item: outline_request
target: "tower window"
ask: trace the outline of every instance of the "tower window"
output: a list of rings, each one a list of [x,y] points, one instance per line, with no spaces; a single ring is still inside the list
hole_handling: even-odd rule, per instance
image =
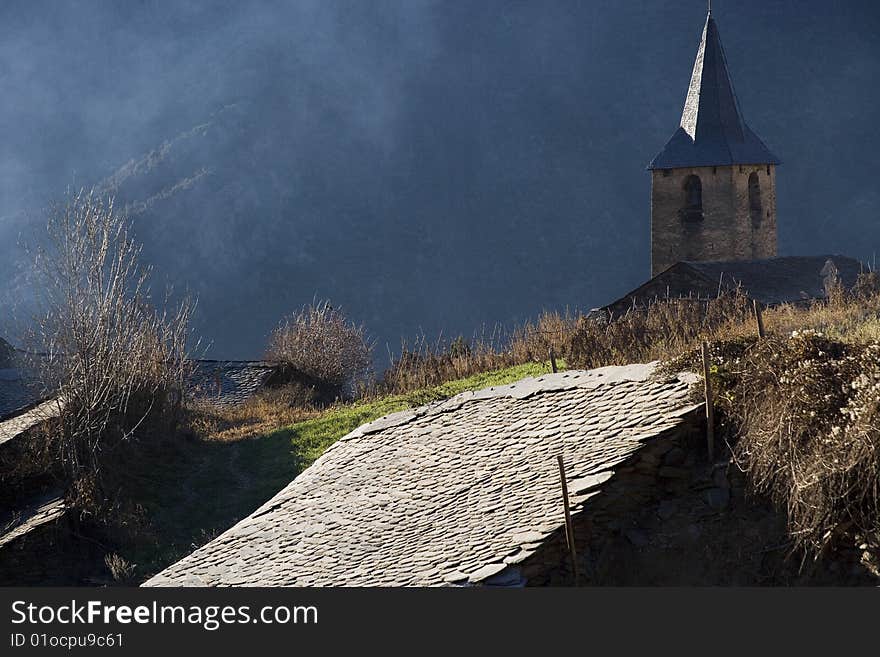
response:
[[[681,218],[687,221],[698,221],[703,219],[702,190],[702,186],[700,178],[695,175],[690,175],[685,179],[683,187],[684,195],[684,203],[680,213]]]
[[[754,227],[756,227],[760,224],[763,217],[763,212],[760,185],[758,174],[754,172],[749,175],[748,182],[749,211],[751,220]]]

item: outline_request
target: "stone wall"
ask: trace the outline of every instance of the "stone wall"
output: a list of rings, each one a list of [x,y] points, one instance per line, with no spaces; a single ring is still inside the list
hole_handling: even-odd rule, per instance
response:
[[[0,586],[72,586],[90,583],[89,576],[95,572],[103,557],[100,548],[95,543],[78,539],[70,517],[66,514],[61,514],[49,521],[38,525],[0,547]]]
[[[691,478],[691,471],[684,465],[696,463],[695,454],[704,431],[701,409],[691,413],[683,426],[652,439],[636,454],[613,471],[613,476],[602,484],[595,494],[584,503],[583,509],[572,517],[578,558],[581,585],[588,585],[613,582],[602,581],[603,561],[608,558],[610,546],[619,538],[630,533],[635,540],[640,540],[636,529],[630,526],[628,519],[658,501],[666,491],[687,486]],[[574,580],[564,531],[560,530],[536,553],[519,566],[525,583],[530,586],[572,585]],[[560,493],[560,515],[564,511]]]
[[[12,438],[0,443],[0,515],[10,510],[19,508],[28,503],[34,498],[56,489],[63,487],[62,473],[57,459],[58,445],[51,438],[45,422],[41,421],[19,432]]]
[[[681,260],[705,261],[768,258],[777,256],[776,183],[775,167],[771,165],[736,165],[727,166],[656,170],[652,171],[652,208],[651,212],[652,276]],[[680,212],[685,204],[685,182],[691,174],[701,178],[703,218],[698,220],[684,218]],[[761,212],[758,218],[751,216],[749,195],[749,175],[756,173],[760,188]]]
[[[707,461],[704,422],[701,408],[690,416],[688,426],[651,440],[645,448],[619,467],[573,519],[580,586],[700,586],[815,585],[878,586],[877,560],[858,546],[839,545],[821,561],[806,560],[793,551],[784,511],[749,492],[745,474],[738,469],[721,444],[714,462]],[[559,530],[540,550],[499,581],[486,581],[488,585],[571,586],[575,583],[564,532]],[[560,495],[559,514],[564,514]]]

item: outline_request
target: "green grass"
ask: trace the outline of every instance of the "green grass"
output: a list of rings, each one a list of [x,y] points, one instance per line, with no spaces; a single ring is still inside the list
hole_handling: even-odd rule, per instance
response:
[[[524,378],[548,373],[550,364],[533,363],[480,374],[422,390],[331,407],[317,417],[278,429],[263,436],[230,442],[196,439],[180,440],[151,455],[141,455],[127,473],[129,498],[144,509],[150,526],[128,545],[116,546],[115,551],[137,567],[138,576],[144,579],[190,552],[248,515],[289,483],[336,441],[359,426],[391,413],[449,398],[461,392],[508,384]]]
[[[304,469],[337,440],[361,425],[392,413],[449,398],[463,392],[507,384],[527,377],[548,373],[548,365],[540,363],[531,363],[491,372],[482,373],[458,380],[445,383],[438,386],[401,395],[387,396],[372,400],[334,407],[325,412],[322,416],[286,427],[268,435],[269,440],[280,434],[289,441],[300,457],[299,464]]]

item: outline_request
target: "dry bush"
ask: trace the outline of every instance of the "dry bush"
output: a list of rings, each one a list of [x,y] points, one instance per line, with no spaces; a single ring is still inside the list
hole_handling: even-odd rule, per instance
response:
[[[737,351],[736,358],[715,356],[715,369],[725,373],[720,404],[736,425],[738,439],[733,449],[736,460],[748,474],[754,490],[767,494],[787,512],[790,531],[796,545],[817,556],[843,532],[875,546],[880,545],[880,345],[843,343],[809,330],[786,337],[773,336]]]
[[[110,464],[116,451],[125,444],[147,437],[160,437],[175,430],[188,371],[185,350],[191,304],[183,303],[170,314],[151,307],[146,280],[148,272],[138,265],[140,249],[131,239],[127,219],[115,211],[112,200],[104,201],[92,193],[80,191],[51,209],[48,225],[48,245],[37,253],[37,272],[40,294],[41,314],[30,337],[32,363],[47,394],[57,395],[61,402],[61,414],[55,424],[60,448],[60,462],[71,485],[70,494],[76,504],[96,510],[108,502],[107,478],[115,474]]]
[[[462,335],[450,342],[441,338],[431,343],[424,336],[411,344],[403,343],[399,357],[391,357],[391,364],[382,377],[382,390],[392,393],[402,393],[434,386],[480,373],[532,362],[547,362],[552,347],[557,358],[564,358],[569,340],[576,324],[575,318],[569,313],[545,312],[534,322],[528,322],[507,333],[498,327],[490,334],[481,333],[468,342]]]
[[[63,478],[57,463],[57,456],[59,445],[54,418],[47,418],[38,424],[12,440],[4,443],[0,452],[0,508],[13,508],[17,505],[24,503],[38,492],[50,488],[56,489]]]
[[[331,306],[328,301],[311,303],[283,320],[270,337],[266,358],[283,363],[293,369],[293,377],[313,381],[319,399],[325,402],[356,397],[369,383],[372,372],[372,345],[367,339],[364,327],[348,320],[342,310]]]

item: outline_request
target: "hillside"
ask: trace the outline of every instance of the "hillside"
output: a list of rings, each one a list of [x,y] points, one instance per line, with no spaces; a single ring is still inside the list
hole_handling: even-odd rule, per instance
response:
[[[221,407],[202,402],[188,406],[183,433],[123,451],[112,463],[115,506],[103,525],[93,525],[83,516],[79,531],[88,533],[91,541],[56,544],[49,559],[41,549],[31,553],[51,573],[48,561],[60,560],[46,583],[139,583],[238,523],[293,481],[341,437],[378,418],[448,398],[464,391],[505,387],[532,386],[522,378],[547,373],[550,364],[529,360],[548,346],[537,327],[557,326],[552,344],[566,356],[557,365],[580,369],[554,375],[562,381],[594,376],[605,366],[661,361],[660,377],[691,370],[692,381],[701,377],[700,342],[710,342],[710,378],[716,390],[715,459],[707,461],[704,429],[683,434],[655,454],[640,447],[613,466],[619,486],[640,489],[637,505],[602,516],[609,548],[590,582],[626,584],[865,584],[877,581],[880,519],[877,499],[880,445],[876,425],[880,307],[876,276],[869,274],[850,292],[832,288],[827,299],[763,310],[764,338],[758,337],[753,307],[738,293],[704,304],[685,301],[656,304],[646,313],[631,313],[610,324],[588,320],[561,322],[559,317],[546,316],[515,342],[515,348],[485,345],[473,350],[458,342],[446,346],[447,352],[422,353],[404,361],[389,381],[402,386],[397,393],[375,391],[361,399],[324,408],[293,405],[284,389],[268,389],[239,407]],[[633,426],[636,397],[610,389],[589,402],[598,410],[583,412],[615,436],[618,427]],[[538,425],[525,442],[548,439],[556,431],[578,431],[552,412],[543,420],[526,413]],[[509,408],[481,430],[490,435],[507,429]],[[492,363],[517,361],[525,362],[502,370],[478,371]],[[472,420],[465,414],[454,431],[467,438]],[[545,575],[559,584],[572,581],[564,570]],[[700,409],[701,384],[692,387],[690,402]],[[604,454],[600,433],[598,446],[585,446],[586,454]],[[490,452],[492,442],[473,453],[477,461]],[[407,436],[385,442],[406,449]],[[507,492],[512,501],[522,492],[516,485]],[[439,382],[424,388],[414,384],[421,380]],[[562,398],[560,414],[573,403]],[[454,372],[479,372],[461,379]],[[600,414],[613,408],[607,422]],[[381,476],[381,458],[374,469]]]
[[[204,407],[193,414],[188,438],[164,443],[159,450],[138,454],[123,466],[127,474],[126,488],[122,493],[129,503],[130,522],[136,527],[133,533],[121,532],[108,538],[118,544],[110,547],[122,566],[118,574],[123,583],[139,582],[216,536],[266,501],[298,475],[338,439],[357,427],[387,414],[448,398],[464,391],[505,384],[548,371],[550,365],[537,363],[477,375],[405,394],[384,396],[319,411],[296,412],[305,419],[265,431],[266,415],[275,411],[274,402],[254,398],[243,408],[234,411]],[[94,564],[95,577],[107,577],[104,563]],[[243,425],[241,417],[260,418],[258,426]]]

